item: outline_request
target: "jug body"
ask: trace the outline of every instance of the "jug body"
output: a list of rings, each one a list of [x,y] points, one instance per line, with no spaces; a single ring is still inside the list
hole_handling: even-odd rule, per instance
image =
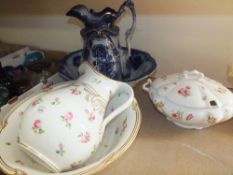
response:
[[[121,80],[121,74],[122,74],[120,58],[121,53],[121,50],[118,37],[119,32],[119,28],[115,26],[115,27],[108,28],[104,27],[96,28],[86,28],[81,31],[82,36],[84,40],[84,48],[83,46],[84,54],[84,58],[90,63],[100,72],[106,76],[112,79],[119,80]]]
[[[129,76],[130,72],[127,68],[127,61],[131,54],[131,49],[130,42],[135,29],[136,15],[134,7],[134,3],[130,0],[126,0],[117,11],[108,7],[99,12],[94,11],[93,9],[89,9],[83,5],[77,5],[72,8],[67,14],[68,16],[72,16],[77,18],[83,22],[85,26],[81,31],[81,34],[84,40],[84,44],[83,48],[84,52],[84,58],[89,61],[90,64],[94,65],[97,70],[110,78],[117,80],[122,80],[122,77]],[[126,31],[125,35],[125,39],[127,47],[127,51],[123,51],[119,42],[119,27],[115,25],[115,21],[125,12],[126,7],[130,9],[132,16],[133,22],[130,28]]]
[[[71,82],[62,84],[49,91],[43,92],[32,99],[31,103],[23,113],[23,115],[19,131],[19,139],[18,143],[21,149],[39,163],[48,169],[52,172],[58,172],[67,171],[75,167],[81,166],[88,160],[98,147],[102,139],[106,125],[125,109],[131,105],[134,96],[132,88],[129,85],[109,79],[96,71],[87,63],[83,63],[80,67],[80,73],[82,74],[78,80]],[[114,111],[106,116],[105,113],[108,103],[113,97],[120,93],[128,94],[128,99],[125,101]]]

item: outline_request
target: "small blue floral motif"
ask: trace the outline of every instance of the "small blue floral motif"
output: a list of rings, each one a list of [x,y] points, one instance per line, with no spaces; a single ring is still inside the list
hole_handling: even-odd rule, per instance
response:
[[[106,46],[105,46],[101,44],[98,44],[92,47],[92,53],[95,58],[95,63],[97,70],[104,74],[105,75],[113,79],[120,79],[118,67],[120,67],[120,63],[118,63],[113,59],[113,55],[109,54],[107,49]]]
[[[107,49],[104,45],[100,44],[96,45],[92,47],[92,52],[93,56],[98,58],[105,59],[106,59],[107,55]]]

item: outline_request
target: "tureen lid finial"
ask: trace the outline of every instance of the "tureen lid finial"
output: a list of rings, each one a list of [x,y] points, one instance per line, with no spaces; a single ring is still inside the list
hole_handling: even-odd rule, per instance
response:
[[[196,70],[192,70],[190,71],[185,70],[185,72],[184,70],[180,77],[182,79],[200,79],[205,77],[203,73]]]

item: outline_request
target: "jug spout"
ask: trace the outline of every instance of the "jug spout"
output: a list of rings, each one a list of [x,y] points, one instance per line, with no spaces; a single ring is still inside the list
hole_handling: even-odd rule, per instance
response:
[[[104,120],[102,124],[102,132],[103,132],[107,124],[110,122],[118,115],[130,106],[133,101],[134,97],[134,93],[132,87],[125,83],[117,81],[110,79],[109,78],[104,76],[98,72],[87,63],[83,63],[80,67],[80,71],[83,75],[80,77],[78,81],[89,85],[87,86],[94,87],[96,95],[97,94],[101,97],[107,102],[104,115],[105,115]],[[118,108],[114,109],[111,113],[106,113],[106,109],[111,101],[115,99],[117,97],[121,97],[121,99],[123,99]],[[98,104],[96,103],[96,105],[100,105]]]
[[[85,22],[85,20],[87,19],[85,19],[88,13],[88,10],[86,6],[82,5],[77,5],[75,6],[69,10],[66,14],[66,16],[69,16],[77,18],[83,22],[84,24]]]
[[[86,27],[99,27],[108,25],[114,23],[114,22],[118,17],[118,12],[115,11],[115,10],[108,7],[99,12],[94,11],[93,9],[89,9],[84,5],[76,5],[68,11],[66,15],[69,16],[74,17],[78,19],[84,23]]]

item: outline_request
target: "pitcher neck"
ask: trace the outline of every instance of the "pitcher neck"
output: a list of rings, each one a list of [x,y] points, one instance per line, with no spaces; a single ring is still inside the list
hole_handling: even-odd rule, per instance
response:
[[[109,78],[105,76],[99,72],[91,65],[87,62],[85,62],[81,65],[80,66],[79,71],[81,76],[80,77],[77,81],[80,83],[84,84],[91,88],[95,90],[96,93],[106,100],[110,100],[109,99],[112,95],[118,88],[121,83],[121,82],[116,81]]]
[[[104,26],[93,28],[94,27],[89,27],[87,26],[80,31],[81,36],[85,39],[85,38],[89,37],[94,34],[97,35],[95,36],[102,35],[104,32],[105,36],[106,34],[111,36],[115,36],[115,37],[119,35],[119,32],[120,30],[118,26],[111,24],[109,24]]]

